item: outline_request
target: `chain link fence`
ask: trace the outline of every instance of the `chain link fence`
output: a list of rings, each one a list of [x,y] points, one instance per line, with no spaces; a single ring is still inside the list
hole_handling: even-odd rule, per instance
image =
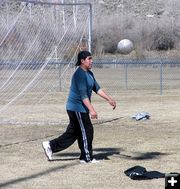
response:
[[[97,79],[102,87],[108,91],[112,93],[116,93],[124,91],[128,92],[133,91],[136,93],[141,93],[143,90],[143,93],[153,93],[162,95],[168,93],[179,93],[180,83],[180,59],[175,60],[165,59],[136,60],[110,59],[95,59],[94,62],[93,71],[95,74]]]
[[[3,0],[0,4],[1,11],[0,14],[0,48],[0,71],[1,75],[0,82],[1,93],[0,110],[1,114],[0,119],[0,124],[56,124],[65,123],[65,103],[68,95],[72,74],[74,74],[76,58],[78,50],[88,49],[87,44],[90,40],[87,29],[89,25],[87,21],[89,17],[86,6],[76,8],[73,6],[67,7],[58,5],[56,6],[50,3],[30,3],[19,1]],[[119,3],[119,8],[112,14],[111,18],[103,17],[97,4],[93,3],[93,22],[92,45],[94,64],[92,69],[99,84],[103,88],[111,95],[118,97],[129,95],[133,97],[137,95],[142,96],[147,94],[154,95],[161,95],[172,94],[172,96],[179,95],[180,91],[180,58],[179,54],[180,44],[180,29],[178,2],[175,4],[169,1],[169,5],[170,9],[163,7],[165,14],[160,13],[147,16],[146,12],[131,12],[129,8],[133,7],[130,3],[135,1],[123,1],[123,3]],[[132,40],[135,48],[130,54],[123,56],[117,52],[117,45],[118,41],[126,38]],[[110,17],[111,8],[107,5],[105,14]],[[61,3],[60,0],[56,3]]]

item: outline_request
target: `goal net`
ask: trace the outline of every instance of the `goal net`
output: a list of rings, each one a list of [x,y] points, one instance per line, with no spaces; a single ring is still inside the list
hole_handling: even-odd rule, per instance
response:
[[[60,123],[64,118],[60,117],[65,109],[65,104],[71,76],[75,69],[74,65],[76,61],[76,56],[80,49],[88,49],[89,23],[89,8],[86,4],[70,5],[71,4],[66,5],[47,3],[28,3],[7,1],[3,1],[0,5],[2,10],[0,14],[0,100],[0,124],[45,124]]]

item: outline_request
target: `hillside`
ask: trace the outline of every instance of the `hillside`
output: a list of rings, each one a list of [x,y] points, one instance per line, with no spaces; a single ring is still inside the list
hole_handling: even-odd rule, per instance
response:
[[[132,13],[137,16],[138,15],[144,16],[145,15],[152,14],[150,15],[158,14],[165,11],[167,2],[168,0],[145,0],[109,0],[111,1],[105,0],[99,0],[101,1],[96,0],[93,2],[94,6],[96,15],[101,17],[102,16],[107,14],[111,16],[112,16],[116,14],[123,13],[123,14]]]
[[[180,49],[180,12],[179,14],[180,6],[180,1],[176,0],[109,0],[101,0],[99,1],[93,1],[94,18],[93,16],[94,26],[94,41],[95,51],[97,54],[106,53],[117,53],[117,44],[120,39],[127,38],[131,39],[134,42],[136,50],[136,56],[148,56],[146,51],[165,50],[173,50],[173,56],[177,56],[177,53],[175,51]]]
[[[135,56],[140,57],[145,57],[149,56],[147,51],[162,51],[173,50],[173,56],[177,56],[176,53],[180,48],[180,1],[178,0],[64,0],[65,3],[82,2],[88,2],[92,3],[93,11],[93,37],[92,48],[94,52],[98,55],[106,54],[108,53],[112,54],[117,53],[117,44],[121,39],[125,38],[129,38],[134,42],[135,50]],[[19,3],[11,9],[11,6],[7,7],[6,3],[10,4],[16,2],[12,0],[1,0],[0,4],[1,14],[1,20],[3,21],[9,17],[9,20],[13,20],[10,18],[16,16],[14,12],[18,9]],[[62,0],[36,0],[43,2],[62,2]],[[4,25],[2,21],[0,25]]]

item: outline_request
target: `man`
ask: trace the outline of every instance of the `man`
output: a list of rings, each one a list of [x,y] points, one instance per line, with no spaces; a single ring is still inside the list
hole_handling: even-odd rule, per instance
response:
[[[65,132],[60,136],[50,141],[43,142],[43,147],[48,160],[52,160],[52,154],[63,150],[67,148],[71,145],[78,139],[78,145],[81,151],[80,160],[81,163],[95,162],[96,161],[93,157],[92,147],[93,135],[93,126],[90,119],[97,119],[98,117],[97,113],[91,103],[91,95],[93,90],[96,93],[101,97],[108,101],[111,106],[115,109],[116,107],[116,102],[108,95],[101,89],[94,76],[91,70],[93,62],[92,57],[90,52],[86,51],[81,51],[78,55],[78,60],[76,64],[78,67],[72,77],[70,90],[68,99],[66,107],[69,118],[69,124]]]

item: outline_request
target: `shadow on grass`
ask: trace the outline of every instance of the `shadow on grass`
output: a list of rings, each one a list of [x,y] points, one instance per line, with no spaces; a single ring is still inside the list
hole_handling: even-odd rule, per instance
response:
[[[79,164],[77,161],[75,162],[64,165],[55,167],[42,171],[38,173],[27,176],[22,177],[15,179],[10,180],[3,183],[0,183],[0,188],[2,187],[6,187],[12,185],[18,184],[18,183],[27,181],[28,180],[35,179],[39,177],[45,176],[53,172],[59,171],[65,169]],[[107,160],[109,159],[108,157],[113,155],[116,154],[120,154],[120,149],[116,148],[95,148],[97,149],[92,150],[98,154],[93,155],[98,159],[103,159]],[[54,156],[56,156],[67,157],[63,159],[55,159],[52,161],[64,161],[75,160],[79,158],[80,153],[63,153],[61,152]]]
[[[111,156],[115,154],[120,154],[120,150],[122,149],[116,148],[97,148],[93,149],[94,154],[94,158],[96,158],[98,160],[109,160],[109,156]],[[55,153],[53,160],[54,161],[65,161],[79,159],[80,153],[72,153],[66,152],[68,153],[62,152],[64,153],[60,152],[56,154]],[[58,156],[62,158],[58,159],[60,158],[55,159],[55,157],[59,157]]]
[[[127,155],[124,153],[120,153],[125,150],[121,149],[123,148],[95,148],[94,150],[93,148],[94,156],[97,160],[110,160],[110,157],[114,155],[117,157],[118,157],[131,160],[144,160],[157,159],[161,157],[162,156],[169,155],[168,153],[154,152],[147,152],[141,153],[143,152],[137,152],[132,155]],[[62,152],[64,153],[60,152],[56,154],[55,153],[53,161],[66,161],[79,159],[80,153],[72,153],[66,152],[68,153]],[[58,157],[56,160],[55,157]]]
[[[166,153],[154,152],[139,153],[135,153],[136,156],[131,156],[123,154],[120,154],[120,151],[124,151],[122,149],[118,148],[97,148],[93,150],[95,152],[94,157],[99,160],[101,159],[105,160],[109,160],[109,156],[116,155],[116,157],[118,157],[133,160],[140,160],[157,159],[161,156],[168,155],[170,155]],[[65,169],[79,164],[77,161],[75,162],[64,165],[55,167],[42,171],[38,173],[23,177],[15,179],[10,180],[3,183],[0,183],[0,188],[3,187],[5,187],[22,182],[44,176],[49,174],[53,172],[59,171]],[[65,157],[67,158],[54,160],[55,161],[65,161],[74,160],[79,158],[80,153],[60,153],[56,155],[58,156]]]
[[[119,155],[121,150],[123,149],[117,148],[97,148],[95,149],[94,150],[95,153],[94,156],[97,160],[101,160],[101,159],[105,160],[109,160],[109,157],[115,155]]]
[[[18,178],[14,179],[1,183],[0,184],[0,188],[6,187],[12,185],[19,184],[17,183],[28,181],[26,180],[36,179],[36,178],[44,176],[50,174],[50,173],[62,170],[76,165],[79,163],[75,162],[73,163],[72,163],[61,166],[54,167],[40,172],[38,173],[33,174],[31,175]]]
[[[125,159],[136,160],[145,160],[156,159],[160,158],[160,156],[170,155],[168,153],[154,152],[147,152],[143,153],[137,152],[139,153],[135,153],[135,156],[126,155],[124,154],[120,154],[120,158],[121,157]]]

